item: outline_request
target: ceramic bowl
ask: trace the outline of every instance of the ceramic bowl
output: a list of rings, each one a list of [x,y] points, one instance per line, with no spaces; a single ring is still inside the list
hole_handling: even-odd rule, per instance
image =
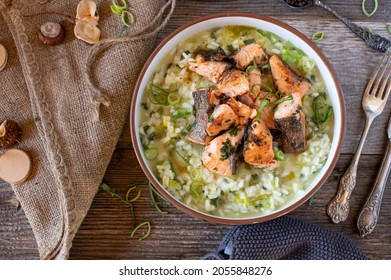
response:
[[[344,133],[345,110],[342,90],[336,75],[329,62],[321,51],[305,36],[297,30],[290,26],[280,21],[269,17],[251,14],[235,13],[227,13],[223,14],[216,14],[200,18],[194,21],[188,23],[176,30],[162,41],[152,53],[142,69],[134,89],[131,105],[130,116],[130,126],[132,139],[137,158],[143,170],[147,177],[159,193],[179,209],[188,214],[203,220],[216,223],[235,225],[257,223],[271,220],[286,214],[294,210],[308,200],[326,181],[336,164],[341,150]],[[138,128],[140,119],[141,98],[154,70],[165,56],[180,42],[202,31],[217,27],[225,26],[228,25],[242,25],[255,27],[274,33],[283,39],[291,41],[294,45],[302,50],[310,57],[314,59],[326,85],[332,104],[334,116],[334,128],[331,149],[327,160],[325,164],[313,181],[306,189],[303,194],[282,207],[269,214],[245,218],[227,218],[215,216],[195,210],[175,198],[164,188],[156,177],[152,172],[146,159],[142,147]]]

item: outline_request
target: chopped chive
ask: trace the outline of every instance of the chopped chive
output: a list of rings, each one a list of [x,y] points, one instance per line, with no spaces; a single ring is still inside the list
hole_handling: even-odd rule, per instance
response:
[[[319,41],[323,40],[324,36],[325,33],[322,31],[318,31],[316,32],[312,35],[311,40],[313,42],[321,42]]]
[[[372,12],[368,12],[366,9],[365,4],[366,4],[366,0],[362,0],[362,4],[361,5],[362,11],[365,16],[369,17],[373,16],[376,12],[378,8],[378,2],[377,0],[373,0],[374,4],[374,6]]]
[[[140,241],[143,240],[149,236],[151,231],[151,226],[149,221],[147,221],[142,223],[141,223],[133,229],[131,233],[131,237],[135,236],[134,235],[141,227],[146,226],[147,226],[147,231],[143,236],[139,238]]]
[[[391,24],[388,24],[386,25],[388,33],[391,34]]]

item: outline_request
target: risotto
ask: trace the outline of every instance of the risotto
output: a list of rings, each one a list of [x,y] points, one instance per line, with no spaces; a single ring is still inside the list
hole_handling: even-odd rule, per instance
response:
[[[139,133],[145,156],[151,169],[164,187],[176,198],[196,210],[216,216],[233,218],[263,216],[280,208],[296,198],[300,197],[326,162],[331,146],[333,123],[332,108],[321,76],[314,61],[298,48],[272,33],[247,26],[224,26],[197,34],[177,45],[157,67],[143,94],[140,115]],[[267,135],[270,139],[271,163],[258,164],[246,159],[245,149],[249,139],[239,142],[231,152],[234,167],[227,173],[218,172],[217,167],[210,168],[205,160],[205,152],[219,136],[230,133],[240,125],[246,130],[242,138],[249,138],[254,121],[263,122],[266,107],[271,113],[271,122],[275,121],[276,126],[266,124]],[[284,141],[279,141],[282,128],[277,122],[277,112],[285,102],[292,101],[292,97],[283,90],[271,67],[272,57],[281,60],[282,66],[286,67],[309,85],[300,97],[297,106],[303,117],[304,144],[300,150],[286,152]],[[223,92],[217,95],[218,105],[209,108],[208,126],[216,116],[216,109],[229,98],[236,101],[248,94],[256,105],[248,105],[253,113],[252,117],[233,123],[227,128],[221,128],[212,136],[211,132],[205,133],[205,143],[196,143],[190,140],[189,136],[198,124],[195,93],[200,90]],[[227,71],[234,71],[249,81],[249,86],[237,95],[238,91],[228,91],[221,81]],[[227,63],[226,67],[218,73],[218,69],[209,76],[200,71],[199,57],[200,53],[218,55],[213,61]],[[238,59],[240,51],[244,50],[246,46],[259,46],[265,54],[258,60],[252,56],[249,64],[242,65]],[[251,72],[255,68],[263,82],[251,85]],[[253,94],[256,87],[263,95]]]

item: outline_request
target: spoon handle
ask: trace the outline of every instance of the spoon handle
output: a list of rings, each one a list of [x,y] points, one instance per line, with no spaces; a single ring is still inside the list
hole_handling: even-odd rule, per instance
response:
[[[337,13],[337,12],[321,2],[322,1],[316,0],[314,2],[317,6],[321,7],[329,12],[335,16],[339,19],[353,32],[358,36],[364,40],[369,46],[378,51],[384,52],[391,46],[391,42],[387,39],[379,35],[373,34],[367,29],[361,27],[352,22],[346,18]]]

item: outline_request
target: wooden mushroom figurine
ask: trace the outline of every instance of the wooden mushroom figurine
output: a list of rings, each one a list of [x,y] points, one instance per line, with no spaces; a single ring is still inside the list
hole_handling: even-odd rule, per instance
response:
[[[43,24],[42,24],[39,31],[38,36],[40,40],[41,41],[45,44],[51,46],[60,44],[64,39],[65,37],[65,31],[63,26],[58,23],[51,22],[47,22]]]
[[[90,44],[95,44],[99,42],[101,31],[97,26],[98,24],[99,16],[97,12],[97,8],[96,3],[90,0],[83,0],[78,4],[77,9],[76,22],[74,30],[75,36],[79,39],[84,41]]]
[[[5,120],[0,126],[0,148],[8,148],[18,143],[19,143],[20,140],[22,136],[22,131],[18,124],[15,121],[11,120]]]

